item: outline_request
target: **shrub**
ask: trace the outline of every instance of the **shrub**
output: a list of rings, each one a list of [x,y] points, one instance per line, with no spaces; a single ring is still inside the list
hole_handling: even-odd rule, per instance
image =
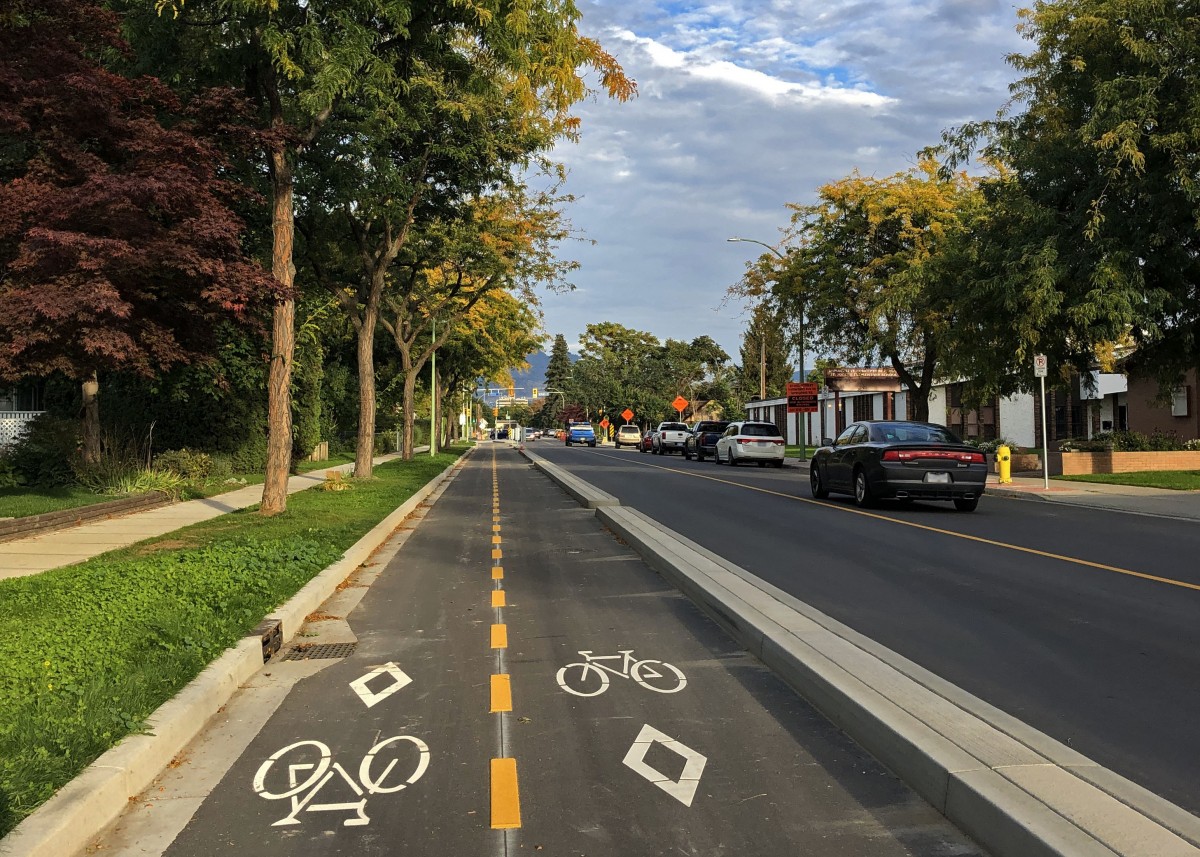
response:
[[[164,452],[154,458],[154,465],[156,469],[173,473],[189,482],[200,484],[208,480],[213,474],[213,457],[206,453],[183,448]]]
[[[77,421],[46,414],[41,414],[28,423],[21,435],[5,455],[8,465],[19,484],[38,487],[56,487],[75,483],[77,478],[71,464],[78,454],[80,443],[79,427]]]
[[[1093,439],[1072,439],[1064,441],[1060,444],[1060,449],[1065,452],[1088,451],[1175,451],[1188,448],[1174,432],[1164,432],[1156,430],[1149,436],[1137,431],[1118,431],[1098,433]]]
[[[265,435],[256,435],[247,440],[231,453],[230,460],[233,471],[247,473],[263,471],[266,467],[267,457],[267,439]]]

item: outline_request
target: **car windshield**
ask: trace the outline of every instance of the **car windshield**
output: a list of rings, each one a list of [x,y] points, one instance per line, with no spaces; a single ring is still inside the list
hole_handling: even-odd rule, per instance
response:
[[[780,431],[778,427],[773,424],[744,424],[739,433],[744,436],[769,437],[776,437],[780,436]]]
[[[930,424],[899,422],[886,422],[872,425],[870,429],[871,440],[877,442],[927,442],[957,444],[961,443],[960,439],[950,431],[942,426]]]

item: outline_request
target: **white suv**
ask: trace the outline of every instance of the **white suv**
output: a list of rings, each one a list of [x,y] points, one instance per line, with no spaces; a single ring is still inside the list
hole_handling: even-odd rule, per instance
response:
[[[627,424],[618,427],[615,438],[615,446],[619,448],[626,445],[636,447],[640,446],[642,434],[641,430],[637,425],[631,424]]]
[[[716,442],[715,460],[719,464],[735,465],[745,462],[757,462],[760,467],[769,463],[773,466],[779,468],[783,467],[786,448],[786,443],[778,427],[772,423],[753,421],[743,421],[730,424],[723,435]]]

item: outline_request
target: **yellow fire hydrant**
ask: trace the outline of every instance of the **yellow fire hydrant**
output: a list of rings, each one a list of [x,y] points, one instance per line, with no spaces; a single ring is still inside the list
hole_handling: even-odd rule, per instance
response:
[[[1006,445],[1002,445],[997,448],[996,455],[996,460],[998,464],[999,483],[1004,484],[1011,483],[1011,449]]]

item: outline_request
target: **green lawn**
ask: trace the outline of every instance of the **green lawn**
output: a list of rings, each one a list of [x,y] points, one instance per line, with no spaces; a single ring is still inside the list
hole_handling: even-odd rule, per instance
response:
[[[374,478],[338,492],[313,489],[290,496],[286,513],[265,519],[250,510],[234,513],[71,566],[26,577],[0,581],[0,743],[0,837],[121,738],[140,729],[146,718],[210,663],[404,501],[448,467],[467,447],[461,446],[440,454],[376,466]]]
[[[26,517],[64,509],[74,508],[114,499],[109,496],[98,495],[84,488],[77,486],[68,487],[30,489],[28,488],[0,488],[0,518],[15,517]]]
[[[1177,490],[1200,490],[1200,471],[1136,471],[1127,473],[1105,474],[1088,474],[1053,477],[1066,481],[1071,481],[1159,488]]]
[[[117,498],[109,495],[97,494],[78,486],[48,489],[28,488],[0,488],[0,518],[23,517],[110,501]],[[227,478],[235,481],[215,480],[199,486],[193,485],[184,490],[182,500],[210,497],[251,484],[262,484],[265,475],[260,472],[234,474]],[[354,462],[353,454],[336,455],[325,461],[301,461],[296,468],[303,473]]]

